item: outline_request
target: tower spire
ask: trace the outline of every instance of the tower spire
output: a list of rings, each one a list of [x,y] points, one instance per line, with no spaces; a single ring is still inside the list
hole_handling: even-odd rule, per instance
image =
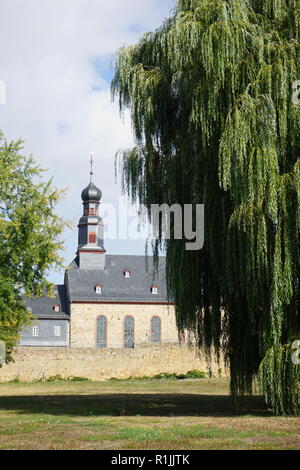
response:
[[[93,170],[93,152],[91,152],[90,161],[90,182],[87,187],[83,189],[81,196],[83,203],[83,214],[79,221],[78,228],[78,247],[77,251],[79,268],[86,269],[104,269],[105,263],[105,250],[103,245],[104,231],[103,221],[99,215],[99,207],[102,194],[101,190],[92,182]]]
[[[94,152],[91,152],[90,155],[90,182],[92,182],[93,170],[93,162],[94,164],[93,158]]]

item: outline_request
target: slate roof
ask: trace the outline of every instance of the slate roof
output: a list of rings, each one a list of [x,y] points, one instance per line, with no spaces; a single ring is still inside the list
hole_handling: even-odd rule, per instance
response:
[[[129,255],[106,255],[105,260],[105,270],[92,270],[79,269],[77,257],[66,271],[66,279],[69,289],[69,299],[71,302],[75,301],[98,302],[132,302],[136,303],[143,302],[151,303],[168,302],[165,277],[165,257],[159,257],[159,261],[157,275],[153,274],[153,263],[151,255],[148,258],[148,270],[146,269],[145,256]],[[95,287],[98,283],[102,286],[102,293],[98,295],[95,291]],[[151,288],[152,284],[158,287],[158,294],[151,294]],[[130,274],[130,278],[125,278],[124,274],[124,270],[129,270]]]
[[[67,294],[65,285],[56,285],[54,291],[55,297],[44,296],[37,298],[25,298],[26,305],[32,312],[35,315],[40,319],[69,319],[69,312]],[[59,304],[61,308],[59,312],[55,312],[53,308],[55,304]]]

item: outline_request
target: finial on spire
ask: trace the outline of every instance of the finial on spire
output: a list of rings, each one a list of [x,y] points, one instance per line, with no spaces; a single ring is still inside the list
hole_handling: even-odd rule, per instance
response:
[[[90,152],[90,182],[92,182],[93,170],[93,158],[94,152]]]

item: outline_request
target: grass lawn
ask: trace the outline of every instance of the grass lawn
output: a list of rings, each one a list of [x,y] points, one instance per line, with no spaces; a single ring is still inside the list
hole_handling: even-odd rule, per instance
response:
[[[210,379],[122,381],[116,382],[74,382],[6,383],[0,384],[0,449],[184,449],[300,449],[300,418],[273,417],[265,407],[263,399],[259,396],[248,397],[241,410],[237,411],[228,394],[228,379]]]

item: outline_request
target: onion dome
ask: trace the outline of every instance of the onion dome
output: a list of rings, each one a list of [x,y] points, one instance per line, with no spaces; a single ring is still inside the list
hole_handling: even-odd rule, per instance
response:
[[[100,201],[102,194],[101,190],[95,186],[95,184],[91,182],[82,192],[81,195],[83,202],[94,201]]]

